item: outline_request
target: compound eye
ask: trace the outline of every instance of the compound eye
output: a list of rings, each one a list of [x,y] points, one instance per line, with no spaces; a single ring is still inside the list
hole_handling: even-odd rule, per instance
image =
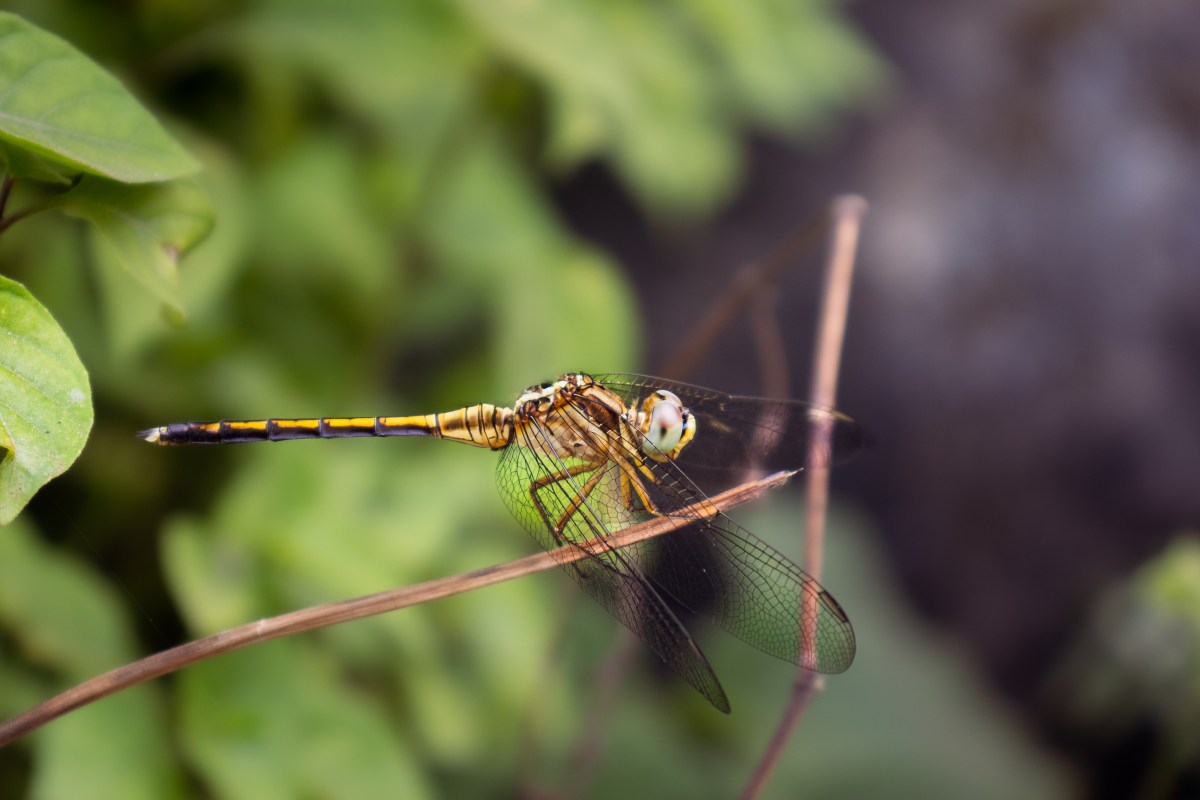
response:
[[[690,419],[683,409],[682,403],[676,395],[663,389],[647,400],[648,414],[647,427],[645,431],[646,440],[658,453],[669,454],[679,445]]]

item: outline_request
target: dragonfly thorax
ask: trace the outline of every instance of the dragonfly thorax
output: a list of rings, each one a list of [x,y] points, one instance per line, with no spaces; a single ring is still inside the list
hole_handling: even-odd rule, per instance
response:
[[[536,440],[541,451],[559,458],[573,458],[588,462],[604,461],[609,450],[622,436],[621,425],[626,416],[626,407],[620,397],[597,383],[591,376],[581,373],[568,373],[555,382],[530,387],[517,400],[514,412],[518,426],[534,424],[543,432]]]
[[[602,457],[612,443],[622,438],[621,424],[631,427],[638,442],[634,447],[653,460],[662,462],[676,458],[696,435],[696,420],[676,394],[662,388],[627,406],[621,397],[585,373],[568,373],[556,381],[531,387],[518,398],[515,410],[517,418],[537,418],[551,434],[552,449],[558,457],[574,456],[582,458]],[[573,422],[581,414],[590,419],[592,424]]]
[[[526,389],[518,398],[515,405],[516,415],[527,417],[546,413],[553,409],[561,407],[569,403],[571,399],[583,389],[595,385],[595,381],[590,376],[579,373],[568,373],[556,381],[539,384]]]

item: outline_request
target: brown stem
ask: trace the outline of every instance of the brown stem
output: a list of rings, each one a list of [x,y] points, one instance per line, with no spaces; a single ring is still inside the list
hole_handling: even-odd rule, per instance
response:
[[[696,325],[683,337],[681,346],[664,361],[656,374],[684,381],[714,343],[751,304],[758,305],[751,316],[766,396],[785,397],[789,394],[786,354],[775,308],[774,288],[785,269],[814,246],[829,224],[830,214],[828,209],[805,222],[762,259],[739,267],[731,283],[702,315]],[[603,687],[597,686],[591,706],[593,710],[574,749],[576,763],[581,766],[569,796],[583,793],[589,769],[599,757],[596,732],[605,724],[603,711],[612,709],[606,697],[621,680],[630,663],[629,659],[614,655],[610,660],[612,667],[605,670],[606,679]],[[621,646],[626,653],[632,645],[632,637],[626,636]]]
[[[751,314],[752,326],[762,379],[763,397],[786,398],[790,396],[788,367],[786,345],[777,312],[777,298],[773,287],[763,287],[755,301],[755,308]]]
[[[696,503],[669,517],[656,517],[613,534],[611,539],[590,541],[458,575],[362,597],[317,606],[254,622],[157,653],[79,684],[0,725],[0,748],[62,715],[114,693],[224,653],[269,640],[367,617],[506,581],[579,560],[591,554],[617,549],[678,529],[748,501],[787,481],[793,472],[778,472],[761,480],[744,483],[728,491]]]
[[[832,241],[826,264],[824,290],[819,317],[809,401],[829,408],[835,406],[837,382],[858,238],[867,205],[863,198],[851,195],[836,198],[830,206],[834,222]],[[819,454],[829,451],[831,427],[827,426],[818,430],[811,445],[806,485],[806,526],[805,567],[815,580],[820,581],[829,483],[828,467],[819,466]],[[802,669],[794,682],[791,698],[771,739],[742,796],[748,800],[758,797],[764,787],[812,697],[821,687],[820,676]],[[817,615],[815,607],[806,607],[803,616],[806,625],[814,626]],[[815,631],[809,628],[802,640],[810,643],[815,640]]]
[[[747,264],[740,268],[731,285],[700,318],[699,322],[683,339],[684,345],[665,361],[659,373],[666,377],[682,379],[692,372],[716,340],[763,290],[774,285],[786,268],[800,256],[809,251],[828,227],[830,213],[824,212],[809,220],[791,235],[778,244],[773,251],[760,261]]]
[[[14,225],[21,220],[39,212],[47,210],[55,205],[53,200],[36,203],[13,213],[6,217],[0,218],[0,234]]]

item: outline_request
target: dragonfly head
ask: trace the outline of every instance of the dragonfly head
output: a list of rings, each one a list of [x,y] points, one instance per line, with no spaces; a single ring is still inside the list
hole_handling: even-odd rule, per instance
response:
[[[693,438],[696,431],[695,420],[678,396],[668,390],[657,390],[643,401],[642,408],[638,416],[638,427],[644,436],[642,447],[644,454],[659,462],[674,459]]]

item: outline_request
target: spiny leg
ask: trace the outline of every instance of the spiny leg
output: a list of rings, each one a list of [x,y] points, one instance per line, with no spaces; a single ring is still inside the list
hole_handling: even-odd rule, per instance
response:
[[[620,470],[620,492],[622,503],[629,512],[636,512],[635,499],[646,513],[659,517],[672,514],[671,510],[664,511],[652,498],[647,485],[654,484],[665,490],[671,486],[675,493],[683,492],[678,499],[693,504],[699,504],[707,498],[685,479],[681,481],[667,473],[664,477],[658,470],[676,469],[673,464],[655,464],[640,454],[632,444],[627,444],[620,448],[623,452],[610,452],[609,458]]]
[[[631,512],[636,512],[634,501],[635,495],[645,511],[654,516],[664,516],[650,497],[644,486],[639,478],[632,477],[623,470],[620,476],[622,498],[626,508]]]
[[[620,490],[623,504],[628,511],[635,512],[634,495],[635,495],[645,511],[655,516],[663,516],[639,479],[631,475],[628,470],[621,468],[620,473]]]
[[[568,511],[557,525],[551,521],[549,512],[538,496],[538,492],[542,489],[572,478],[589,471],[596,470],[598,475],[603,473],[599,465],[589,462],[564,468],[560,471],[539,476],[530,485],[530,495],[535,507],[557,544],[561,545],[565,543],[562,533],[569,518],[582,504],[591,490],[581,491],[577,497],[568,504]],[[596,475],[587,482],[594,488]]]
[[[556,527],[557,535],[562,535],[571,517],[576,514],[590,495],[604,474],[603,468],[597,468],[593,474],[580,489],[577,495],[570,502],[559,519]]]
[[[555,474],[543,476],[535,481],[531,486],[531,496],[543,520],[555,541],[561,547],[569,542],[564,534],[567,525],[572,517],[579,512],[604,475],[603,462],[598,466],[586,464],[568,468]],[[551,524],[548,513],[537,494],[539,489],[560,483],[584,472],[589,468],[594,470],[594,474],[587,480],[575,495],[571,498],[556,524]],[[573,562],[570,567],[583,576],[579,565]]]
[[[552,548],[556,542],[573,544],[589,556],[562,566],[583,589],[634,633],[644,640],[659,656],[722,711],[728,711],[729,703],[711,667],[685,628],[641,570],[638,553],[619,549],[601,554],[574,540],[590,534],[602,542],[608,535],[607,523],[620,521],[596,514],[606,510],[623,517],[620,498],[610,496],[608,487],[600,485],[604,478],[618,479],[610,469],[635,469],[631,463],[613,464],[612,450],[596,440],[596,431],[604,428],[600,423],[583,425],[576,417],[567,418],[555,408],[544,425],[536,417],[516,429],[516,445],[505,452],[502,467],[510,459],[519,459],[520,469],[505,469],[506,499],[537,541]],[[571,467],[559,455],[563,429],[579,431],[583,441],[594,446]],[[592,469],[601,470],[602,478],[585,478],[590,497],[576,478]],[[564,517],[565,522],[556,526],[556,519],[567,507],[575,508],[575,516]],[[532,502],[538,513],[530,514],[527,502]],[[597,494],[603,494],[600,507],[594,506]],[[541,497],[547,487],[554,497]],[[519,483],[511,481],[517,476],[525,476]],[[567,531],[574,520],[577,527]]]

